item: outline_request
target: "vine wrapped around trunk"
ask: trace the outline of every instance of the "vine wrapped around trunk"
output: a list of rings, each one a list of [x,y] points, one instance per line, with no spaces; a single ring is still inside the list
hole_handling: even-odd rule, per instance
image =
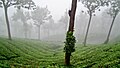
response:
[[[73,37],[73,32],[69,31],[71,32],[67,32],[65,45],[64,50],[66,53],[71,53],[75,51],[75,45],[76,41],[74,35]]]
[[[70,65],[70,59],[71,53],[75,51],[75,45],[76,41],[74,35],[73,37],[73,32],[69,31],[68,31],[66,36],[66,40],[64,49],[65,55],[65,65]]]
[[[76,41],[74,35],[73,37],[74,27],[74,23],[76,11],[77,5],[77,0],[72,0],[71,11],[70,9],[68,13],[70,18],[68,31],[66,35],[66,40],[64,49],[65,55],[65,65],[70,65],[70,59],[71,53],[75,51],[75,45]]]

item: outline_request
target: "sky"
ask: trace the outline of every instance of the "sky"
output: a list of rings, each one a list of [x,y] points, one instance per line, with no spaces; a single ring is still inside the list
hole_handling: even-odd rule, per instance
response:
[[[53,15],[53,18],[55,21],[57,23],[59,19],[60,19],[63,14],[64,16],[65,11],[71,9],[71,1],[73,0],[33,0],[37,6],[44,7],[46,7],[47,5],[49,12],[50,10],[52,17]],[[16,9],[13,8],[13,7],[9,7],[13,9],[9,9],[8,11],[10,18],[12,16]],[[4,11],[4,10],[2,9],[0,9],[1,10],[3,11],[3,12],[0,12],[0,15],[4,15]]]
[[[51,12],[52,16],[53,14],[53,19],[57,22],[60,18],[63,14],[64,16],[65,11],[70,9],[71,5],[71,1],[73,0],[32,0],[37,4],[35,5],[40,5],[38,6],[43,7],[48,6],[48,8]]]
[[[55,19],[55,23],[59,22],[58,21],[61,17],[62,16],[63,16],[66,10],[67,10],[67,11],[71,9],[71,4],[72,0],[33,0],[37,6],[44,7],[46,7],[47,6],[49,11],[51,11],[51,16],[52,14],[54,21]],[[78,10],[83,10],[86,8],[84,7],[83,6],[79,1],[78,3],[77,10],[77,14],[81,12]],[[14,14],[15,9],[13,8],[14,9],[10,9],[8,10],[9,16],[12,16],[13,12]],[[4,9],[0,9],[1,10],[2,10]],[[1,15],[1,11],[0,13]]]
[[[58,21],[61,17],[62,16],[63,16],[66,11],[67,9],[67,11],[71,9],[71,4],[72,0],[33,0],[37,6],[44,7],[46,7],[47,5],[49,12],[50,10],[52,17],[53,15],[53,20],[54,18],[56,24]],[[13,7],[9,7],[13,9],[9,9],[8,11],[10,18],[12,16],[16,9],[13,8]],[[3,11],[3,12],[0,12],[0,14],[3,14],[5,12],[2,10],[4,9],[0,9],[1,10]],[[78,10],[84,7],[82,6],[83,7],[78,7],[77,10]],[[80,3],[81,2],[78,2],[78,6],[81,6]]]

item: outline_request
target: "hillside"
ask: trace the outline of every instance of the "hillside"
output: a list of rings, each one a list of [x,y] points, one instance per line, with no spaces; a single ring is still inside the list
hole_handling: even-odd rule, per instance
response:
[[[3,68],[120,68],[120,43],[111,44],[105,45],[90,45],[86,47],[83,46],[79,44],[76,45],[76,49],[75,53],[72,54],[71,59],[71,63],[72,65],[70,67],[64,66],[64,59],[63,44],[62,44],[55,42],[47,42],[35,40],[28,40],[18,39],[14,39],[11,41],[10,41],[5,38],[0,38],[0,67]]]

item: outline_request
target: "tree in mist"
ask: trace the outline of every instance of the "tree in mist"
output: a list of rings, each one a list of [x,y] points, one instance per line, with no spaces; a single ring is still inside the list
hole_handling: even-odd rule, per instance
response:
[[[49,22],[49,24],[47,26],[47,30],[48,38],[50,34],[50,30],[53,30],[54,22],[53,18],[52,17],[48,20]],[[45,26],[46,26],[46,25],[45,24]]]
[[[87,26],[87,30],[85,36],[84,43],[83,41],[84,46],[86,46],[87,38],[88,35],[91,22],[92,16],[96,14],[93,14],[97,11],[96,10],[100,11],[99,7],[104,5],[105,2],[107,5],[106,1],[102,0],[81,0],[82,4],[87,8],[87,12],[89,16],[89,21]],[[84,12],[83,10],[82,12]]]
[[[80,12],[77,16],[76,19],[76,31],[77,37],[79,37],[81,39],[83,39],[83,35],[85,34],[85,30],[87,22],[88,17],[87,14],[87,13]],[[80,36],[81,36],[82,37],[80,37]],[[82,43],[82,40],[81,41]]]
[[[45,34],[46,34],[48,38],[50,35],[51,30],[54,31],[55,27],[54,29],[55,25],[54,20],[52,17],[47,21],[49,22],[47,22],[43,25],[44,33]]]
[[[38,39],[40,39],[40,29],[42,24],[46,22],[45,21],[50,19],[52,16],[50,16],[50,11],[46,8],[48,7],[43,8],[41,7],[37,7],[36,10],[35,10],[30,14],[32,14],[32,18],[34,22],[34,26],[35,24],[38,28]]]
[[[74,35],[73,37],[74,28],[74,24],[76,11],[77,5],[77,0],[72,0],[72,3],[71,10],[69,10],[70,21],[69,22],[69,27],[66,35],[65,48],[64,46],[65,56],[65,65],[70,65],[70,59],[71,53],[75,51],[75,45],[76,41]]]
[[[111,6],[108,12],[108,13],[112,18],[112,22],[110,26],[110,28],[106,39],[104,43],[105,44],[107,44],[109,42],[109,38],[114,24],[114,22],[117,16],[120,11],[120,0],[111,0],[110,2]]]
[[[111,16],[106,13],[109,11],[109,8],[106,9],[101,13],[102,17],[101,16],[102,26],[102,31],[104,34],[107,30],[107,27],[105,27],[109,25],[108,21],[109,22],[111,22]]]
[[[5,29],[4,27],[5,23],[4,25],[4,20],[2,16],[0,16],[0,35],[5,35]]]
[[[15,6],[20,9],[20,7],[22,7],[30,9],[30,8],[35,6],[34,2],[31,0],[0,0],[0,7],[4,7],[5,16],[7,27],[9,40],[12,40],[11,36],[10,25],[8,18],[8,14],[7,11],[8,13],[8,8],[12,6]]]
[[[30,12],[26,12],[24,13],[22,9],[17,9],[16,13],[14,13],[14,15],[12,17],[13,21],[17,21],[20,20],[23,24],[23,29],[25,38],[29,37],[28,36],[29,30],[32,28],[28,26],[31,26],[29,24],[31,23],[28,24],[27,22],[30,18],[31,20],[31,17],[29,13]]]
[[[64,16],[61,16],[60,20],[58,21],[64,23],[65,27],[64,25],[65,31],[67,31],[67,28],[69,17],[67,10],[66,11],[64,14]]]

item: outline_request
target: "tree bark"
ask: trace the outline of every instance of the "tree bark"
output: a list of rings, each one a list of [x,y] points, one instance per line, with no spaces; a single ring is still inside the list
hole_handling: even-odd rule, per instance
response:
[[[4,9],[5,13],[6,24],[7,24],[8,36],[9,40],[12,40],[11,35],[10,26],[8,18],[7,10],[8,8],[5,4],[5,2],[3,2]]]
[[[65,53],[65,65],[70,65],[70,59],[71,53]]]
[[[74,29],[74,24],[75,16],[77,5],[77,0],[72,0],[72,4],[70,16],[70,17],[69,30],[67,31],[72,31],[73,33]]]
[[[86,46],[87,38],[89,31],[90,26],[92,17],[92,13],[91,12],[88,24],[86,33],[85,38],[83,43],[85,47]]]
[[[109,38],[113,27],[114,23],[115,20],[117,15],[116,14],[113,18],[110,28],[108,33],[107,38],[104,43],[105,44],[107,44],[109,42]]]
[[[74,24],[75,16],[77,5],[77,0],[72,0],[72,4],[70,12],[71,11],[69,14],[71,15],[69,15],[70,17],[69,27],[68,32],[74,32]],[[70,65],[70,59],[71,53],[67,53],[66,51],[65,56],[65,65]]]

